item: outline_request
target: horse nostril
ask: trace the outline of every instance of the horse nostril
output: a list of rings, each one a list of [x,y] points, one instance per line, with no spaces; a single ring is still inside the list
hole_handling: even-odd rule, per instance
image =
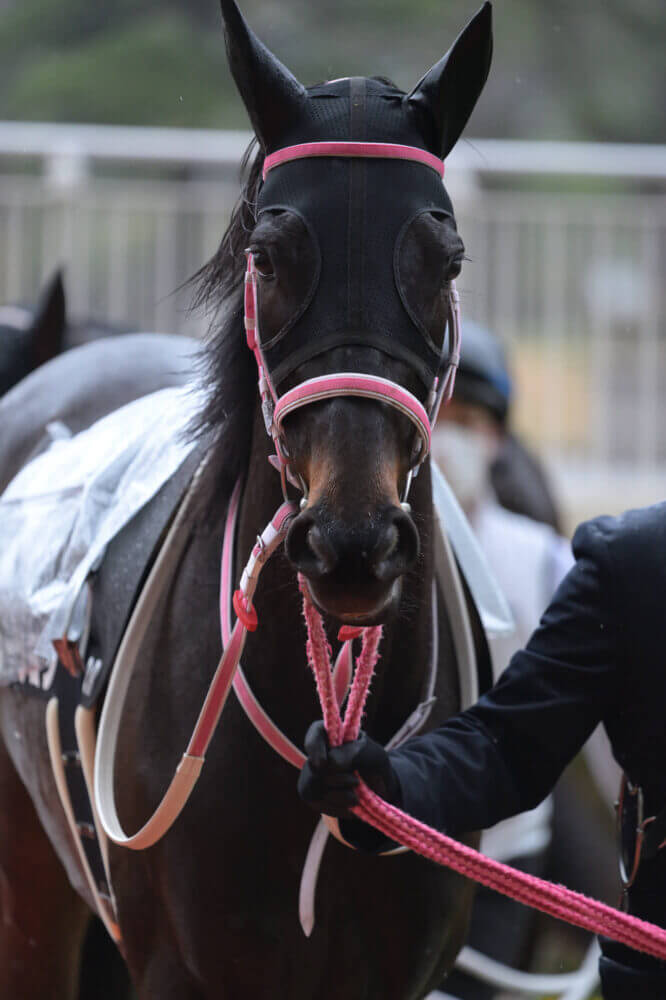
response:
[[[396,525],[391,523],[380,538],[372,553],[371,562],[375,568],[375,572],[381,579],[380,568],[390,561],[395,554],[400,542],[400,533]]]
[[[334,569],[337,562],[337,557],[335,552],[317,524],[313,524],[308,530],[306,536],[306,543],[317,559],[322,573],[330,573]]]
[[[390,581],[413,567],[419,555],[419,538],[414,524],[410,516],[400,509],[394,509],[389,516],[389,520],[371,554],[370,565],[375,576],[381,581]]]
[[[335,551],[316,522],[314,516],[308,512],[300,515],[296,518],[289,529],[285,543],[285,550],[289,561],[308,577],[320,577],[332,572],[337,563],[337,557]]]
[[[345,521],[339,520],[323,527],[314,511],[306,510],[295,518],[287,534],[285,548],[287,557],[295,568],[311,580],[335,577],[336,584],[358,586],[361,581],[389,583],[413,567],[419,555],[419,537],[411,518],[398,507],[389,507],[376,521],[350,527]]]

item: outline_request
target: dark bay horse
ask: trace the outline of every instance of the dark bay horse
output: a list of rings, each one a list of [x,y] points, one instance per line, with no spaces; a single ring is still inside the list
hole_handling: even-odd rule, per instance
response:
[[[400,144],[443,158],[457,141],[486,80],[491,54],[490,4],[486,4],[443,58],[407,96],[385,80],[353,78],[305,90],[250,32],[233,0],[222,2],[230,64],[261,145],[249,171],[243,196],[217,254],[200,275],[200,297],[219,303],[219,321],[203,356],[208,402],[194,428],[210,459],[198,488],[198,513],[173,580],[145,638],[124,716],[115,775],[122,824],[136,830],[159,802],[193,726],[220,650],[218,607],[219,559],[225,513],[237,475],[246,479],[236,547],[243,561],[281,501],[280,481],[267,460],[271,450],[256,392],[256,370],[242,333],[244,248],[250,245],[258,275],[262,346],[291,344],[281,359],[280,391],[330,372],[358,372],[390,379],[426,402],[428,358],[443,355],[449,285],[460,269],[463,250],[447,195],[420,164],[312,161],[301,176],[285,166],[274,174],[286,182],[267,208],[258,210],[265,153],[315,139]],[[110,868],[127,963],[139,1000],[193,1000],[282,997],[291,1000],[417,1000],[440,982],[464,940],[472,899],[470,884],[409,854],[388,858],[361,856],[332,840],[325,852],[317,898],[317,922],[310,939],[303,936],[297,913],[298,877],[313,829],[312,815],[295,794],[295,771],[271,752],[231,697],[192,799],[165,838],[143,853],[111,848]],[[284,443],[305,496],[284,548],[265,568],[255,600],[261,628],[248,638],[242,665],[255,693],[290,739],[300,746],[307,724],[320,713],[304,653],[305,635],[295,568],[304,574],[313,598],[333,623],[385,623],[380,662],[364,725],[377,739],[388,740],[420,701],[432,642],[433,516],[427,460],[402,507],[415,441],[406,418],[382,402],[340,396],[312,404],[287,418]],[[11,687],[0,690],[0,996],[75,998],[78,957],[92,902],[73,847],[48,764],[42,703]],[[77,431],[129,399],[181,380],[190,369],[187,344],[175,338],[127,337],[74,350],[35,372],[0,401],[0,487],[4,487],[38,444],[47,422],[59,418]],[[451,625],[442,611],[437,618],[439,666],[432,725],[456,710],[460,700]],[[342,240],[342,252],[326,251],[331,232]],[[343,314],[343,327],[326,332],[330,317]],[[385,213],[365,202],[377,193]],[[314,227],[307,213],[324,212]]]
[[[0,305],[0,396],[41,365],[53,359],[64,351],[104,337],[129,332],[129,328],[110,324],[90,318],[73,322],[67,313],[66,291],[62,272],[58,268],[44,285],[34,306]]]

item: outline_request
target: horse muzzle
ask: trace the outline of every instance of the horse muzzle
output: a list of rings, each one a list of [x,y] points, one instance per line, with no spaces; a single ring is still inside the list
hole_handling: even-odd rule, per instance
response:
[[[290,527],[285,544],[286,554],[292,564],[306,579],[314,602],[320,610],[348,624],[368,625],[380,623],[399,603],[401,577],[415,566],[419,555],[419,537],[411,517],[399,507],[392,505],[351,522],[331,515],[327,508],[316,505],[297,516]]]

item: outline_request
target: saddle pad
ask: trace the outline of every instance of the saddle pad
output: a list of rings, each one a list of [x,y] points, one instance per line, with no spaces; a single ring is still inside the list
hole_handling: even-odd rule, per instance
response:
[[[189,387],[164,389],[126,405],[74,437],[57,437],[46,450],[25,466],[0,497],[0,685],[30,678],[32,683],[43,688],[56,667],[51,641],[66,635],[79,639],[90,611],[86,582],[110,542],[159,491],[196,447],[185,435],[188,424],[201,405],[201,397]]]

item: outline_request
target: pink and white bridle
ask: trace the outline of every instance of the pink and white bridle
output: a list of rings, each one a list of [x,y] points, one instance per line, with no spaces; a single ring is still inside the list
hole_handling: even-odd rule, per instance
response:
[[[450,335],[449,357],[446,366],[441,365],[424,406],[414,395],[392,380],[368,374],[341,372],[308,379],[279,397],[271,380],[261,349],[258,324],[259,313],[257,273],[252,253],[248,249],[245,282],[245,327],[248,346],[255,356],[259,377],[258,383],[265,426],[275,445],[277,466],[281,475],[284,497],[288,500],[287,480],[303,490],[303,485],[289,468],[289,455],[284,442],[283,423],[287,415],[308,404],[339,396],[355,396],[373,399],[392,406],[409,419],[417,434],[410,470],[402,499],[406,501],[411,479],[430,452],[431,435],[441,404],[448,402],[452,395],[460,356],[460,310],[459,297],[453,281],[450,286],[448,326]],[[291,146],[269,155],[264,162],[263,176],[276,167],[289,162],[311,157],[351,157],[396,159],[421,163],[444,177],[444,162],[420,148],[388,143],[320,142]]]

